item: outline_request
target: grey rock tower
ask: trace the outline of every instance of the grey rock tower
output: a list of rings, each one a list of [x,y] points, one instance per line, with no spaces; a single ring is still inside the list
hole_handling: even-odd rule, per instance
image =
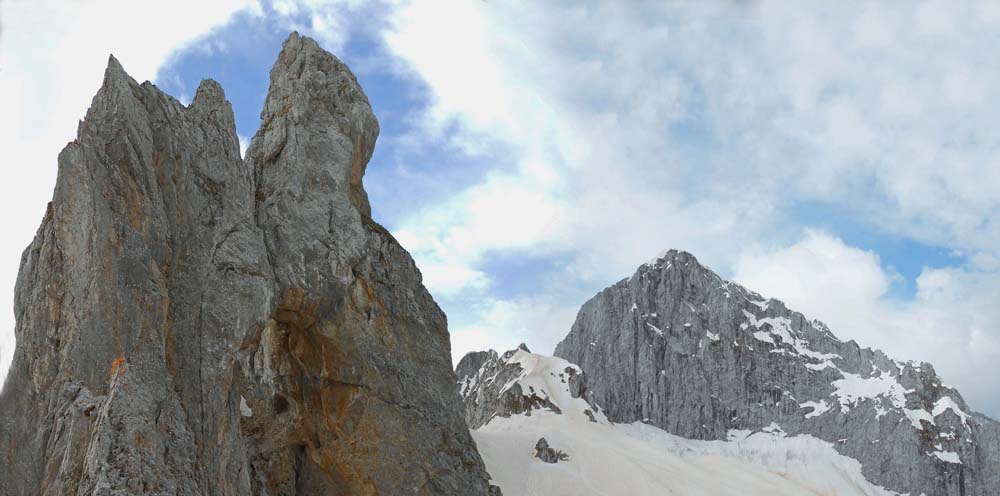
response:
[[[453,374],[445,317],[424,287],[411,257],[372,217],[361,179],[378,135],[378,122],[350,69],[310,39],[292,33],[273,68],[261,124],[244,161],[240,156],[231,107],[217,83],[205,80],[187,108],[148,83],[136,84],[113,58],[76,139],[61,152],[55,194],[32,245],[23,254],[16,290],[17,344],[13,365],[0,398],[0,495],[235,494],[272,495],[352,494],[489,494],[487,476],[462,417]]]

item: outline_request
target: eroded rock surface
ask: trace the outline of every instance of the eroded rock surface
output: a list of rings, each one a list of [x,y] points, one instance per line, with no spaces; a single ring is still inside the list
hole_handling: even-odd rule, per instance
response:
[[[378,135],[378,122],[350,69],[311,40],[292,33],[273,68],[261,126],[242,160],[230,106],[217,83],[205,80],[187,108],[148,82],[138,85],[113,58],[76,139],[61,152],[55,194],[34,241],[24,253],[16,288],[17,346],[14,361],[0,399],[0,495],[235,494],[274,495],[351,494],[490,494],[489,480],[463,420],[454,383],[445,317],[424,287],[411,257],[372,217],[361,179]]]
[[[724,280],[686,253],[671,250],[656,260],[641,266],[634,275],[606,289],[584,304],[568,336],[557,347],[554,355],[579,365],[586,376],[577,393],[615,422],[647,422],[673,434],[692,439],[723,439],[733,433],[778,429],[789,435],[808,434],[832,443],[839,452],[860,461],[867,479],[900,493],[952,496],[1000,494],[996,470],[1000,447],[998,423],[983,416],[972,415],[958,391],[943,384],[929,364],[894,361],[881,352],[838,340],[825,325],[786,308],[782,302],[764,297]]]

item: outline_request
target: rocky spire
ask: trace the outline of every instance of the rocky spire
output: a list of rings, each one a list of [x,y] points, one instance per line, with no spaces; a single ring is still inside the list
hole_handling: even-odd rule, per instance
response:
[[[310,39],[292,33],[275,64],[260,126],[245,161],[241,160],[231,107],[217,82],[204,80],[189,106],[129,77],[113,57],[76,139],[61,152],[55,194],[34,241],[23,254],[16,292],[17,344],[14,362],[0,399],[0,494],[488,494],[487,476],[462,418],[451,366],[445,317],[426,291],[411,257],[373,220],[361,180],[379,130],[366,97],[348,68]]]

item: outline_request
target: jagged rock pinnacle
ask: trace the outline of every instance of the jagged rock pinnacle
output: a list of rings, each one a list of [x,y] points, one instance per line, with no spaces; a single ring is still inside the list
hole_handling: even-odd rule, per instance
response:
[[[361,180],[379,130],[366,97],[348,68],[310,39],[292,33],[273,68],[261,124],[245,161],[241,158],[230,105],[217,82],[204,80],[188,107],[148,83],[137,84],[111,56],[104,81],[79,129],[79,137],[62,151],[53,201],[35,238],[23,255],[16,291],[17,345],[13,366],[0,398],[0,494],[14,496],[42,494],[490,494],[488,480],[463,419],[454,387],[446,320],[424,287],[411,257],[372,219]]]
[[[321,49],[315,41],[293,32],[286,41],[270,74],[270,87],[261,116],[261,126],[249,150],[249,156],[266,172],[282,153],[287,159],[283,163],[302,169],[314,169],[336,181],[336,185],[344,185],[350,203],[365,217],[370,217],[370,206],[362,185],[362,179],[378,135],[379,126],[366,97],[354,76],[340,60]],[[307,129],[322,131],[325,135],[314,134],[308,144],[296,139]]]

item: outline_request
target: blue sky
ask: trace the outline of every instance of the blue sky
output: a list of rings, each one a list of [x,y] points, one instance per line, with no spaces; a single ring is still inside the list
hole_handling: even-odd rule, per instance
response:
[[[586,6],[545,2],[273,1],[231,0],[202,24],[180,34],[163,27],[159,42],[129,43],[139,37],[110,36],[79,46],[79,79],[94,82],[84,63],[115,51],[129,72],[186,101],[203,77],[219,80],[233,105],[241,141],[255,134],[272,62],[291,28],[313,37],[353,68],[381,123],[381,135],[364,180],[376,217],[413,254],[433,295],[449,316],[454,355],[481,348],[510,348],[523,341],[537,351],[549,352],[568,330],[580,305],[598,290],[628,275],[663,248],[685,248],[722,274],[826,322],[840,337],[883,349],[897,358],[932,361],[946,381],[961,388],[975,409],[1000,415],[1000,395],[980,378],[1000,374],[1000,273],[1000,164],[997,160],[1000,63],[981,47],[995,43],[1000,13],[990,2],[918,2],[895,6],[806,2],[633,4],[610,2]],[[19,178],[33,196],[25,203],[40,212],[51,188],[55,160],[38,160],[41,150],[54,156],[68,131],[55,125],[55,115],[35,136],[21,136],[11,145],[41,172]],[[30,63],[44,54],[14,33],[2,47],[9,65],[23,68],[23,82],[77,76]],[[97,86],[92,83],[83,96],[61,95],[71,125]],[[17,246],[26,246],[37,222],[16,226]],[[5,117],[4,125],[23,134],[16,118]],[[12,249],[2,265],[17,266]],[[13,283],[10,266],[0,276]]]

